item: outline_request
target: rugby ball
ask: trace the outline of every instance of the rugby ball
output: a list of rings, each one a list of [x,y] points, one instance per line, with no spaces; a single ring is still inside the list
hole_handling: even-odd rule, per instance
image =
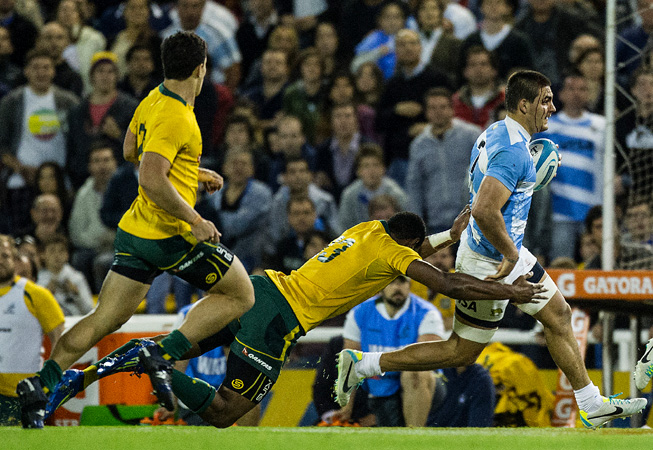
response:
[[[560,157],[558,146],[549,139],[542,138],[531,141],[529,148],[535,166],[536,174],[536,179],[534,190],[535,192],[545,187],[555,176],[559,165]]]

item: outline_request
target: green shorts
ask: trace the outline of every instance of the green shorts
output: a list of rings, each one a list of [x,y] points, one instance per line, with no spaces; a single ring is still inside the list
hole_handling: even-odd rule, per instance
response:
[[[298,338],[306,334],[293,311],[279,290],[269,278],[264,276],[250,276],[255,292],[255,303],[253,307],[237,320],[231,322],[228,327],[235,337],[230,346],[231,350],[230,356],[238,356],[252,366],[275,382],[279,375],[281,368],[287,359]]]
[[[151,284],[152,280],[164,270],[183,279],[195,287],[206,291],[223,278],[235,258],[234,254],[226,247],[221,244],[213,244],[206,242],[198,242],[190,232],[164,239],[156,240],[140,238],[126,232],[118,228],[114,243],[115,253],[111,270],[142,283]]]

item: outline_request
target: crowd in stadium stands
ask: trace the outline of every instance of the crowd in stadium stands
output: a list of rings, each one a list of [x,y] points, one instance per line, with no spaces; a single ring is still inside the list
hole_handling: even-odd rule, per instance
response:
[[[604,2],[576,0],[187,0],[168,1],[0,0],[0,231],[18,239],[20,253],[33,258],[39,284],[51,289],[67,314],[84,314],[90,309],[112,260],[112,243],[118,221],[138,193],[138,169],[122,158],[122,140],[137,104],[162,82],[161,40],[179,30],[192,30],[208,42],[209,72],[194,107],[203,142],[202,165],[223,174],[226,186],[217,194],[200,193],[197,209],[217,224],[223,242],[237,254],[251,274],[266,268],[292,271],[344,229],[366,220],[387,218],[404,208],[423,215],[430,234],[445,230],[469,198],[466,178],[472,145],[484,127],[504,117],[504,83],[517,68],[537,69],[551,79],[558,109],[544,135],[559,144],[564,161],[553,183],[535,194],[524,244],[546,264],[565,257],[575,266],[600,267],[602,182],[604,145]],[[653,73],[649,52],[637,59],[637,50],[645,50],[653,31],[653,0],[638,0],[639,13],[619,22],[619,32],[632,43],[617,44],[617,60],[624,63],[617,80],[637,104],[630,109],[621,95],[617,106],[624,112],[615,127],[618,147],[616,185],[619,235],[616,254],[618,268],[653,268],[652,180],[653,146]],[[194,291],[180,279],[163,274],[148,294],[148,312],[165,313],[165,298],[174,291],[178,309],[190,302]],[[450,321],[451,303],[424,292]],[[633,2],[617,1],[620,17],[632,13]]]

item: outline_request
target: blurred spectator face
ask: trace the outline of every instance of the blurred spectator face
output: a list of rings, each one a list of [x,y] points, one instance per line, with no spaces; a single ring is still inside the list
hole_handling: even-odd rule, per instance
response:
[[[240,122],[235,122],[228,125],[225,131],[225,142],[228,148],[230,149],[234,148],[243,149],[249,148],[250,144],[250,137],[248,125],[244,123]]]
[[[653,73],[642,73],[636,79],[631,91],[636,100],[641,104],[650,107],[653,103]]]
[[[128,27],[142,27],[149,26],[149,20],[150,12],[147,0],[128,0],[125,6],[124,15],[125,22]]]
[[[534,13],[550,13],[553,9],[555,5],[556,0],[529,0],[529,3]]]
[[[584,34],[577,37],[572,43],[569,50],[569,60],[572,64],[576,64],[578,61],[578,57],[584,52],[590,49],[595,48],[601,48],[601,44],[598,38],[588,34]]]
[[[581,259],[586,262],[591,260],[600,254],[600,248],[594,241],[591,234],[587,233],[583,233],[580,238],[580,247],[579,251]]]
[[[306,192],[312,179],[312,174],[308,166],[308,163],[304,160],[298,160],[287,163],[283,178],[284,178],[284,184],[287,185],[292,193],[300,192],[301,193]]]
[[[598,217],[592,222],[590,226],[589,235],[591,239],[594,244],[601,248],[602,244],[602,231],[603,221],[602,217]]]
[[[238,152],[229,152],[225,161],[223,169],[225,176],[230,183],[241,185],[246,183],[248,179],[254,175],[254,168],[253,157],[250,152],[240,151]]]
[[[5,15],[7,15],[15,10],[15,0],[0,0],[0,14]]]
[[[344,76],[340,76],[335,79],[329,94],[330,98],[334,105],[340,105],[351,102],[354,96],[354,88],[349,77]]]
[[[40,172],[37,181],[38,188],[40,193],[47,194],[57,194],[59,186],[55,170],[52,166],[44,166]]]
[[[293,54],[299,49],[299,41],[297,33],[293,28],[285,26],[280,26],[275,29],[270,36],[268,47],[272,49],[284,51],[287,54]]]
[[[380,195],[373,198],[370,202],[368,207],[368,211],[370,220],[387,220],[389,219],[398,212],[397,205],[390,196],[386,195]]]
[[[384,302],[396,308],[401,308],[408,299],[410,294],[410,279],[404,276],[399,276],[382,290],[382,297]]]
[[[505,20],[511,16],[513,12],[511,8],[506,0],[482,0],[481,9],[482,14],[485,19],[496,20]],[[534,3],[545,3],[551,0],[538,0],[535,2],[531,1],[531,5]]]
[[[0,242],[0,283],[7,283],[13,279],[16,269],[16,253],[15,249],[8,240],[2,239]]]
[[[450,126],[454,116],[454,112],[451,99],[445,96],[441,96],[429,96],[426,100],[426,109],[425,114],[428,122],[435,128],[445,128]]]
[[[278,126],[278,132],[279,142],[284,153],[289,156],[300,156],[302,147],[305,143],[306,140],[302,130],[301,122],[296,118],[292,117],[288,117],[281,120]]]
[[[467,63],[464,69],[463,74],[465,78],[471,86],[487,86],[493,84],[497,77],[497,71],[492,65],[490,57],[486,52],[471,53],[467,58]]]
[[[301,77],[304,81],[309,83],[319,81],[322,76],[322,65],[319,57],[315,55],[305,58],[301,65],[300,69]]]
[[[252,14],[258,21],[262,21],[271,15],[274,11],[274,0],[249,0],[249,8]]]
[[[627,209],[626,218],[626,227],[633,241],[638,242],[647,242],[651,237],[651,210],[649,204],[642,202],[643,203],[638,203],[631,206]]]
[[[71,28],[72,26],[80,24],[82,21],[80,12],[78,4],[73,0],[62,0],[59,4],[56,15],[56,21],[62,25],[67,28]]]
[[[276,83],[286,80],[288,76],[288,67],[287,54],[278,50],[268,50],[263,53],[261,64],[261,73],[264,80],[269,82]]]
[[[29,256],[24,254],[20,255],[15,258],[15,274],[21,277],[23,277],[35,282],[37,277],[36,268]],[[0,281],[2,277],[0,273]]]
[[[437,0],[427,0],[422,3],[418,12],[418,20],[421,30],[431,31],[437,28],[441,25],[441,9]]]
[[[406,68],[411,68],[416,67],[419,63],[421,55],[421,42],[418,34],[414,31],[405,29],[400,31],[397,35],[395,45],[396,61],[398,66]]]
[[[365,187],[372,190],[376,189],[380,185],[385,174],[385,168],[383,162],[375,157],[363,157],[360,161],[357,170],[357,175],[361,180]]]
[[[288,222],[292,229],[299,235],[304,235],[313,229],[317,217],[315,208],[310,200],[306,199],[307,200],[295,201],[291,201],[288,210]]]
[[[63,217],[63,212],[61,203],[57,196],[50,194],[42,194],[36,199],[31,211],[32,220],[36,225],[43,224],[57,226],[60,224]]]
[[[10,39],[10,34],[7,28],[0,26],[0,57],[10,56],[13,52],[13,46]]]
[[[569,76],[564,79],[563,87],[559,92],[560,99],[565,108],[576,110],[582,110],[587,107],[589,100],[589,90],[587,80],[581,76]]]
[[[605,66],[603,54],[600,49],[596,49],[596,51],[592,51],[583,55],[581,60],[578,61],[578,70],[587,78],[591,80],[603,80]]]
[[[45,24],[41,30],[37,43],[38,46],[49,49],[53,57],[58,60],[61,56],[66,47],[70,44],[70,40],[68,32],[59,22],[50,22]]]
[[[381,89],[378,85],[378,80],[374,73],[374,69],[371,64],[364,64],[359,70],[356,77],[356,87],[360,93],[365,94]]]
[[[353,105],[349,104],[349,105],[334,107],[332,111],[332,119],[331,117],[333,132],[336,137],[352,137],[358,130],[358,122]]]
[[[118,68],[113,62],[102,62],[93,67],[90,74],[93,90],[101,94],[107,94],[116,90],[118,81]]]
[[[178,0],[177,5],[177,9],[181,25],[184,30],[193,30],[197,28],[201,21],[202,14],[206,1],[207,0]]]
[[[329,23],[321,23],[316,27],[315,46],[319,53],[324,56],[334,56],[337,50],[339,41],[338,38],[337,33],[333,25]]]
[[[127,62],[127,69],[129,74],[139,78],[145,78],[150,76],[154,70],[154,59],[150,50],[144,49],[135,50],[130,56],[132,57]]]
[[[308,240],[305,245],[303,256],[305,260],[309,260],[314,256],[319,253],[327,246],[329,242],[324,239],[321,235],[317,234],[312,234]]]
[[[117,163],[112,149],[108,147],[107,148],[97,149],[93,150],[89,157],[89,173],[95,180],[102,184],[106,185],[114,173],[117,167]]]
[[[46,243],[44,248],[43,255],[44,267],[49,271],[57,273],[61,271],[66,263],[68,262],[69,256],[68,248],[64,243],[56,242]]]
[[[40,56],[31,59],[27,65],[25,66],[24,73],[30,87],[37,92],[47,92],[52,85],[55,74],[55,68],[52,58]]]
[[[379,28],[389,35],[394,35],[403,28],[405,20],[403,12],[399,6],[395,4],[389,4],[381,10],[379,18]]]

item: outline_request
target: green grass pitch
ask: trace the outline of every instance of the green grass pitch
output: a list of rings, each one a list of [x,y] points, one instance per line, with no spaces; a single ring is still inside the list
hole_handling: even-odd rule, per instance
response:
[[[77,427],[48,427],[43,430],[24,430],[17,427],[0,428],[0,450],[37,450],[41,449],[64,450],[86,449],[91,450],[124,450],[128,449],[145,450],[193,450],[208,449],[231,450],[325,450],[329,449],[346,450],[406,450],[429,449],[502,450],[540,449],[555,450],[561,449],[588,450],[650,449],[653,445],[653,430],[603,429],[598,431],[554,428],[538,429],[531,428],[451,429],[417,428],[280,428],[262,427],[258,428],[234,427],[224,430],[200,427],[184,427],[166,426],[100,427],[81,426]]]

